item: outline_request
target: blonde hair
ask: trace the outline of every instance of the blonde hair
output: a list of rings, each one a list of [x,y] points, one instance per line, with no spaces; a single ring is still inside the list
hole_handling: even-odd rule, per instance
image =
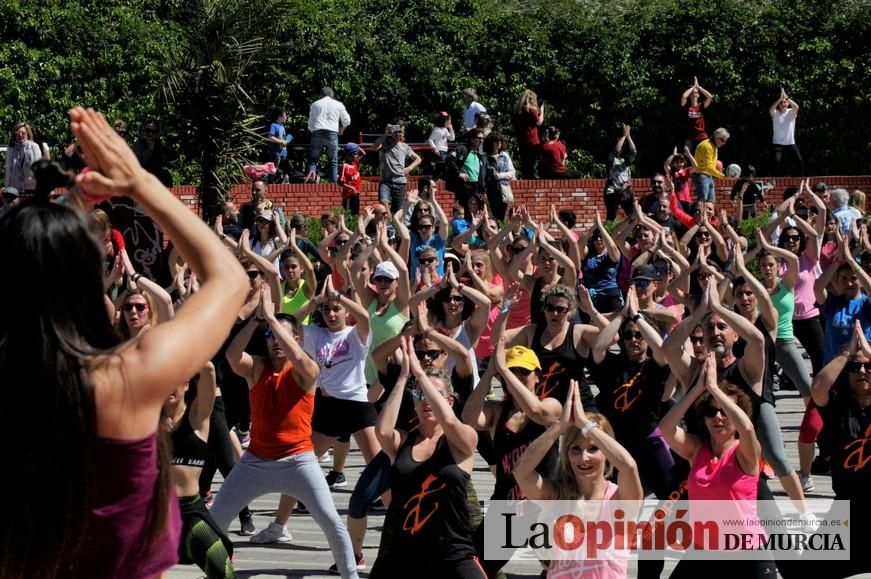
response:
[[[529,89],[525,89],[520,95],[517,102],[516,112],[521,114],[530,110],[538,109],[538,102],[536,93]]]
[[[863,191],[857,189],[853,191],[850,197],[849,205],[857,209],[863,214],[865,213],[866,195]]]
[[[489,252],[487,250],[479,249],[471,251],[471,259],[478,259],[485,264],[485,274],[481,277],[486,281],[492,281],[493,277],[492,263]]]
[[[132,295],[139,295],[143,297],[148,305],[149,309],[148,314],[148,324],[153,327],[158,323],[158,314],[155,302],[152,296],[148,293],[140,289],[128,290],[120,302],[123,306]],[[126,319],[122,311],[117,323],[118,331],[124,339],[130,339],[132,336],[130,329],[127,325]]]
[[[570,461],[569,454],[571,447],[579,444],[584,445],[590,441],[590,437],[582,435],[581,430],[574,425],[570,425],[562,436],[560,444],[557,478],[554,482],[555,492],[554,500],[574,500],[580,498],[578,486]],[[587,419],[597,424],[602,432],[613,438],[615,434],[610,423],[604,415],[594,412],[586,413]],[[606,461],[604,476],[609,476],[613,469],[613,465]]]

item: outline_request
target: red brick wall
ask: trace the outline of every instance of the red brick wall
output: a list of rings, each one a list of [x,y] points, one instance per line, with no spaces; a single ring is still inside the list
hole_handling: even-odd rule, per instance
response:
[[[570,208],[576,212],[579,226],[591,224],[597,207],[604,218],[603,190],[605,181],[601,179],[580,179],[576,180],[553,180],[517,181],[512,184],[516,204],[525,204],[535,219],[543,220],[547,217],[551,203],[559,209]],[[309,216],[318,216],[334,207],[340,206],[340,195],[338,186],[327,184],[280,184],[270,186],[268,198],[282,208],[287,216],[297,213],[303,213]],[[860,189],[871,195],[871,176],[824,176],[810,178],[811,183],[822,180],[831,188],[842,187],[851,192],[855,189]],[[776,187],[767,193],[769,203],[776,204],[781,201],[784,188],[798,184],[799,178],[775,178]],[[716,180],[717,207],[726,208],[734,179]],[[192,186],[178,186],[173,189],[180,199],[197,212],[198,206],[196,188]],[[366,181],[361,198],[361,208],[377,200],[377,182]],[[437,198],[449,216],[454,194],[446,190],[440,182]],[[639,198],[649,193],[650,179],[633,179],[633,189]],[[240,185],[233,188],[234,201],[241,203],[249,199],[250,186]],[[770,178],[759,178],[767,183]]]

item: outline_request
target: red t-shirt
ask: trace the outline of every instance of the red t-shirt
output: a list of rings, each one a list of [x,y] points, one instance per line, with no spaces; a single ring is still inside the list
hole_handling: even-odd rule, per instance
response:
[[[343,163],[341,167],[341,172],[338,179],[338,183],[346,185],[358,194],[361,192],[362,186],[361,176],[359,170],[359,162],[356,161],[351,164]],[[342,200],[346,199],[354,195],[347,188],[343,187],[342,190]]]
[[[534,109],[525,111],[516,115],[516,122],[519,144],[531,147],[540,145],[539,126],[540,112],[538,108]]]
[[[542,143],[540,151],[540,169],[542,172],[557,173],[565,173],[564,161],[567,155],[566,147],[563,143],[557,140]]]
[[[702,104],[693,105],[687,104],[684,108],[684,114],[686,115],[687,129],[687,138],[691,140],[703,140],[708,138],[706,131],[704,114]]]
[[[280,373],[274,373],[273,369],[267,366],[257,383],[249,392],[251,411],[251,439],[249,452],[261,459],[273,460],[313,450],[311,422],[314,408],[315,396],[313,392],[305,392],[296,383],[291,373],[292,365],[288,364]]]

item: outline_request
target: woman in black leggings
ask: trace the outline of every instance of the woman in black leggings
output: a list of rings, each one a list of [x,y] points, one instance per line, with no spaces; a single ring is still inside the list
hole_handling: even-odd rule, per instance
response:
[[[161,427],[171,436],[173,449],[172,474],[182,517],[182,534],[179,546],[180,563],[195,563],[204,571],[209,579],[231,578],[236,576],[231,560],[233,545],[212,519],[199,492],[199,476],[207,456],[211,414],[216,392],[215,369],[210,362],[198,376],[175,390],[164,403],[161,416]],[[190,386],[194,386],[193,395],[186,395]]]

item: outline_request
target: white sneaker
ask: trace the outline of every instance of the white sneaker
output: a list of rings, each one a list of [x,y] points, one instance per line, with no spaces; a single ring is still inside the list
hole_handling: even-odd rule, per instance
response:
[[[333,452],[331,448],[322,454],[319,458],[319,462],[322,463],[331,463],[333,459]]]
[[[265,544],[276,543],[284,544],[292,542],[292,536],[285,525],[280,525],[273,521],[265,528],[250,538],[250,542],[258,544]]]
[[[815,491],[814,483],[811,475],[806,475],[800,472],[799,471],[798,476],[800,481],[801,487],[804,493],[809,493]]]
[[[813,512],[809,511],[805,511],[799,515],[799,519],[802,523],[802,531],[806,533],[814,533],[820,526],[820,521]]]

